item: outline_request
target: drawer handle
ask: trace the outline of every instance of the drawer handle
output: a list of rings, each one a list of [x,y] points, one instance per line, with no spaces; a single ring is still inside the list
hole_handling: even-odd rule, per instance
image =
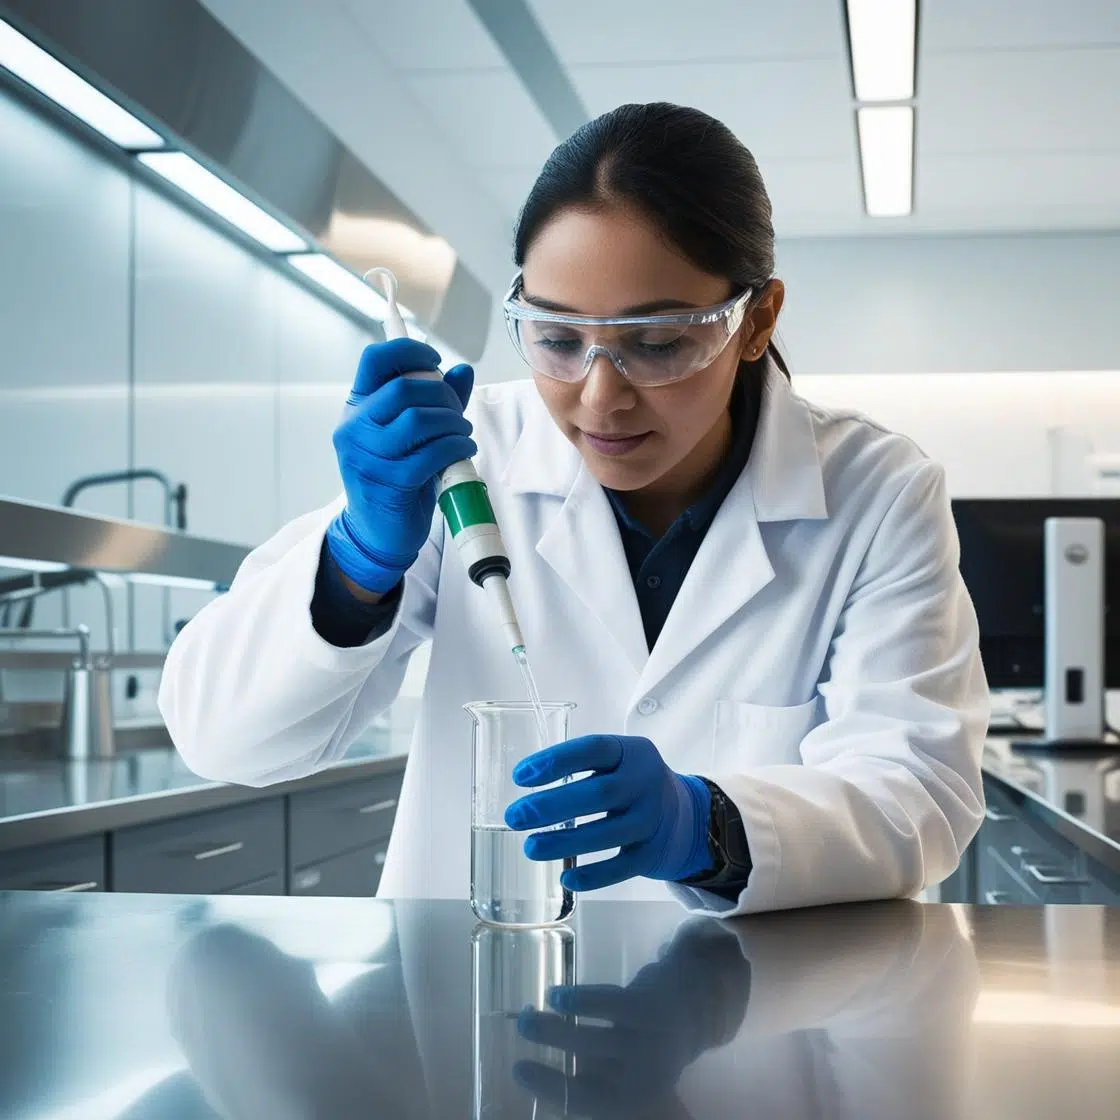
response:
[[[192,854],[195,861],[203,861],[238,852],[244,848],[244,842],[239,841],[222,845]]]
[[[986,807],[984,814],[986,820],[990,822],[1001,822],[1013,819],[1012,814],[1004,813],[990,807]]]
[[[1060,868],[1039,864],[1023,858],[1021,865],[1022,870],[1040,884],[1047,885],[1088,885],[1088,880],[1075,875],[1071,876],[1064,874]]]
[[[371,814],[385,811],[391,809],[397,805],[397,799],[391,798],[360,807],[357,811],[361,814]]]
[[[98,881],[86,881],[77,883],[58,885],[54,885],[44,884],[37,888],[52,893],[69,893],[90,891],[94,891],[98,889],[99,885]]]
[[[300,872],[296,874],[294,885],[296,890],[309,890],[315,888],[321,882],[322,876],[321,871],[317,869],[313,869]]]
[[[984,895],[984,900],[987,905],[1005,905],[1009,904],[1011,897],[1010,892],[999,890],[987,890]]]
[[[387,854],[386,850],[379,850],[374,855],[373,859],[375,864],[382,867],[386,862]]]

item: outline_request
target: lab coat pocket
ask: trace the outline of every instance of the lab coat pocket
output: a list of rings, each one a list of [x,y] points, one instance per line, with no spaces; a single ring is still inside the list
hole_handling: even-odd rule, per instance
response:
[[[785,707],[768,706],[729,699],[717,699],[712,742],[712,766],[717,769],[741,769],[763,765],[801,763],[800,744],[811,729],[818,723],[819,696],[801,705]]]

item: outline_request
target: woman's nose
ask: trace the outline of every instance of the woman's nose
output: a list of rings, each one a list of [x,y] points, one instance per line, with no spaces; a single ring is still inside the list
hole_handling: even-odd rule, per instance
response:
[[[636,401],[636,395],[631,385],[615,366],[607,352],[600,350],[593,358],[582,385],[580,401],[582,405],[590,411],[600,415],[631,407]]]

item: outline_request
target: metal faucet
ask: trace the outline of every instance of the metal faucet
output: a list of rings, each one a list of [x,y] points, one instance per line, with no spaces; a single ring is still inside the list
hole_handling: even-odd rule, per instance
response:
[[[164,472],[149,468],[137,468],[89,475],[77,479],[69,485],[61,499],[64,507],[72,507],[78,496],[87,489],[133,481],[154,481],[162,486],[165,495],[164,526],[186,532],[187,524],[186,510],[188,491],[185,483],[174,485]],[[172,632],[171,617],[170,589],[165,587],[162,598],[162,630],[164,643],[169,645],[176,635]],[[68,627],[70,619],[70,603],[69,592],[64,590],[62,603],[63,623]]]
[[[119,471],[95,474],[81,477],[70,484],[63,496],[61,504],[65,507],[72,507],[75,500],[86,489],[125,482],[149,480],[157,482],[162,486],[165,494],[165,510],[164,525],[182,531],[186,530],[186,515],[187,489],[185,482],[175,487],[165,473],[149,468],[137,468]]]

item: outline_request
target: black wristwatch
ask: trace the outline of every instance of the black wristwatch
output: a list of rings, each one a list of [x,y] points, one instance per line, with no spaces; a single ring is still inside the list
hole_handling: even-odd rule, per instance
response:
[[[709,847],[714,861],[713,869],[700,875],[681,881],[686,885],[717,891],[742,889],[746,884],[753,866],[744,826],[738,808],[718,785],[706,778],[700,777],[710,791],[711,801],[708,834]]]

